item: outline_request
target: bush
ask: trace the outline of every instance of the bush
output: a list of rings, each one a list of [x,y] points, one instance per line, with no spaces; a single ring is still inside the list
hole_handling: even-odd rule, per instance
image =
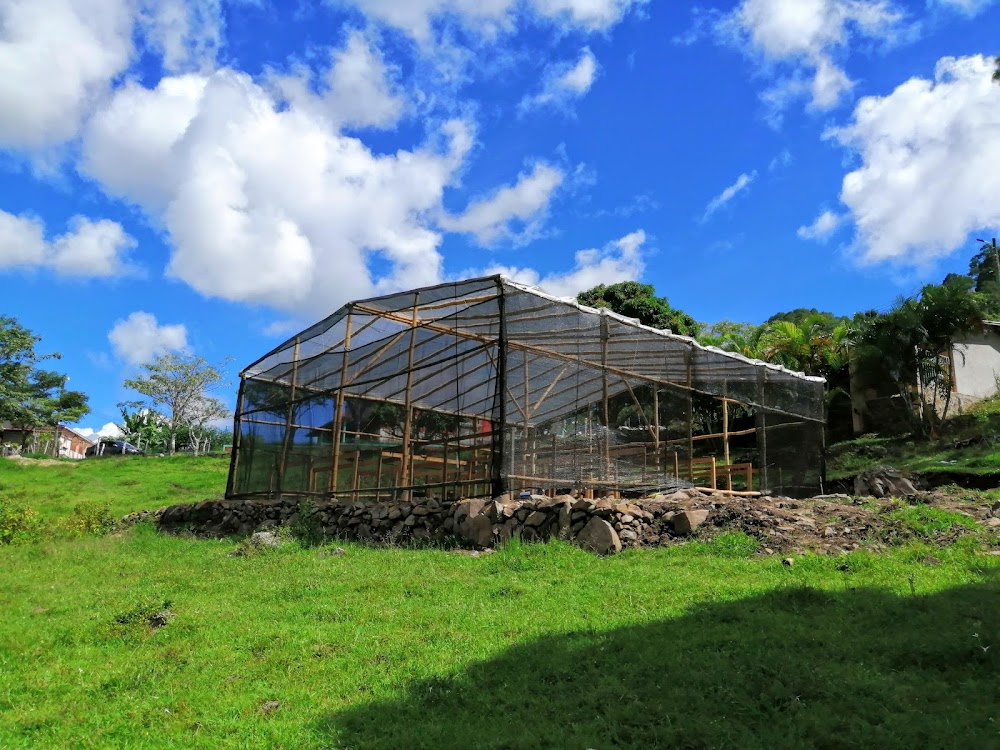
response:
[[[290,526],[291,535],[304,547],[317,547],[324,543],[325,537],[321,522],[318,517],[315,504],[310,499],[303,499],[299,503],[294,522]]]
[[[108,505],[95,503],[81,503],[73,508],[71,515],[58,521],[54,525],[54,530],[71,536],[95,534],[99,535],[109,532],[115,526],[116,520],[111,513]]]
[[[0,544],[11,544],[28,542],[37,540],[42,527],[42,522],[35,511],[0,494]]]

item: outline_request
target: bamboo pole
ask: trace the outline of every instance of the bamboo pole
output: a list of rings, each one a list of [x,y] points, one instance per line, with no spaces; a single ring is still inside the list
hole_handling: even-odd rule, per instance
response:
[[[287,464],[287,456],[290,445],[296,394],[296,385],[298,370],[298,363],[300,347],[300,341],[297,336],[294,341],[292,369],[291,374],[290,397],[288,407],[278,474],[278,493],[282,492],[284,488],[284,481]]]
[[[693,395],[692,391],[693,379],[693,373],[691,351],[689,350],[686,356],[687,384],[687,424],[688,434],[687,438],[688,446],[688,469],[689,479],[693,479],[693,452],[694,448],[693,431]]]
[[[332,462],[329,492],[334,495],[338,492],[339,474],[339,465],[341,454],[341,448],[343,421],[343,413],[348,364],[352,330],[353,308],[349,308],[346,320],[345,337],[341,365],[340,387],[335,398],[332,443]]]
[[[230,470],[227,482],[226,497],[230,497],[236,494],[236,482],[238,474],[239,462],[239,456],[242,443],[242,412],[244,404],[244,396],[245,380],[241,378],[233,421],[234,421],[234,435],[233,444],[231,449]]]
[[[722,399],[722,418],[723,440],[723,452],[724,464],[727,466],[731,464],[729,434],[729,413],[728,406],[729,402],[727,398]],[[732,490],[732,474],[727,472],[727,490]],[[728,395],[728,382],[724,382],[724,393]]]
[[[417,334],[419,292],[415,292],[410,324],[411,328],[411,337],[408,351],[405,402],[405,418],[403,434],[402,459],[401,475],[399,484],[405,487],[411,483],[412,471],[412,423],[413,411],[412,398],[413,360]]]
[[[610,336],[610,328],[606,312],[602,309],[600,332],[601,346],[602,391],[603,416],[605,429],[604,442],[604,453],[603,460],[605,473],[610,473],[610,428],[607,353],[607,347]]]

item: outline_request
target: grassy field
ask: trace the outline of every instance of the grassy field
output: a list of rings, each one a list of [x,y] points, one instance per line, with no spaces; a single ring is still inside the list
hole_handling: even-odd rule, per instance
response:
[[[947,547],[904,546],[878,556],[864,550],[841,557],[798,556],[790,567],[773,557],[757,557],[752,539],[733,535],[602,559],[561,544],[510,547],[477,558],[431,549],[379,549],[343,544],[344,554],[289,543],[277,549],[233,558],[236,542],[165,536],[143,525],[124,533],[0,546],[0,748],[327,748],[350,749],[465,748],[823,748],[1000,747],[1000,560],[971,541]],[[104,498],[129,511],[175,500],[167,489],[201,467],[223,479],[222,462],[150,459],[92,468],[37,467],[0,474],[6,496],[52,501],[61,476],[78,484],[65,497],[89,502]],[[89,470],[106,482],[97,494],[80,482]],[[147,485],[161,495],[154,503],[143,495]],[[122,484],[142,467],[141,484]],[[202,495],[219,495],[218,482]]]
[[[229,464],[228,456],[211,456],[139,457],[112,457],[79,461],[32,461],[0,460],[0,498],[28,505],[43,518],[52,519],[72,514],[74,508],[80,505],[103,505],[116,518],[134,511],[157,508],[176,503],[187,503],[220,496],[224,493]]]

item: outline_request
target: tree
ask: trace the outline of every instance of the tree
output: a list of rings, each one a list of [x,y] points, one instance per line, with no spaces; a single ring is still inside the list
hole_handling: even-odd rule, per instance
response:
[[[1000,55],[995,58],[996,67],[997,65],[996,70],[993,75],[993,80],[1000,83]]]
[[[151,409],[147,408],[135,408],[129,411],[133,404],[128,401],[118,405],[121,413],[122,419],[118,426],[122,433],[123,439],[148,453],[165,450],[168,440],[164,417]]]
[[[607,308],[618,314],[637,319],[645,325],[660,329],[668,329],[675,333],[693,337],[699,334],[701,326],[694,318],[679,310],[672,308],[666,298],[656,296],[654,286],[631,281],[608,285],[601,284],[578,295],[577,300],[584,305],[601,308]]]
[[[56,372],[37,368],[38,363],[48,359],[59,359],[58,353],[40,354],[34,350],[40,338],[19,324],[14,317],[0,316],[0,421],[8,421],[22,432],[22,450],[26,449],[30,431],[39,426],[56,428],[61,421],[74,422],[89,413],[88,398],[82,392],[65,390],[67,376]],[[58,439],[53,439],[53,453],[58,456]]]
[[[857,370],[866,373],[869,379],[882,375],[891,381],[914,423],[915,431],[933,437],[938,420],[938,405],[942,406],[941,417],[946,417],[950,404],[952,380],[951,354],[955,337],[977,328],[988,308],[988,298],[972,289],[975,283],[971,277],[951,275],[941,285],[928,285],[923,288],[919,299],[901,298],[891,311],[883,315],[874,314],[858,317],[855,328]]]
[[[729,321],[722,321],[709,327],[708,331],[699,336],[699,342],[707,346],[712,346],[751,358],[760,359],[759,342],[764,327],[746,323],[737,323]]]
[[[972,257],[969,266],[969,275],[974,281],[974,291],[984,295],[984,302],[987,307],[987,312],[994,314],[1000,313],[1000,249],[992,243],[984,243],[977,254]]]
[[[833,325],[830,314],[826,313],[811,312],[797,323],[790,319],[775,319],[764,326],[759,338],[758,347],[761,358],[783,365],[791,369],[828,378],[847,364],[847,353],[848,327],[842,324]]]
[[[200,357],[167,354],[158,356],[150,363],[143,365],[144,375],[126,380],[124,386],[145,396],[145,401],[133,402],[137,406],[144,406],[162,414],[165,421],[168,453],[176,453],[178,432],[183,427],[204,424],[206,420],[205,413],[211,413],[222,403],[211,396],[211,392],[222,385],[223,377],[219,370]]]

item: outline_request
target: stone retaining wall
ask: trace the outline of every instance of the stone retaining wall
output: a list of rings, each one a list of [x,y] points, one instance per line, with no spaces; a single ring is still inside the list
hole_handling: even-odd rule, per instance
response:
[[[453,502],[432,499],[371,504],[305,500],[295,497],[260,500],[213,500],[190,505],[178,505],[134,515],[126,520],[156,520],[161,529],[218,536],[239,535],[281,526],[304,526],[319,530],[327,537],[397,543],[413,540],[455,541],[478,548],[492,547],[515,537],[530,542],[557,537],[604,555],[629,547],[657,545],[690,533],[709,518],[712,498],[696,490],[681,490],[669,495],[634,501],[580,499],[567,495],[550,498],[538,495],[523,499],[472,499]],[[691,508],[695,500],[704,500],[707,508]]]

